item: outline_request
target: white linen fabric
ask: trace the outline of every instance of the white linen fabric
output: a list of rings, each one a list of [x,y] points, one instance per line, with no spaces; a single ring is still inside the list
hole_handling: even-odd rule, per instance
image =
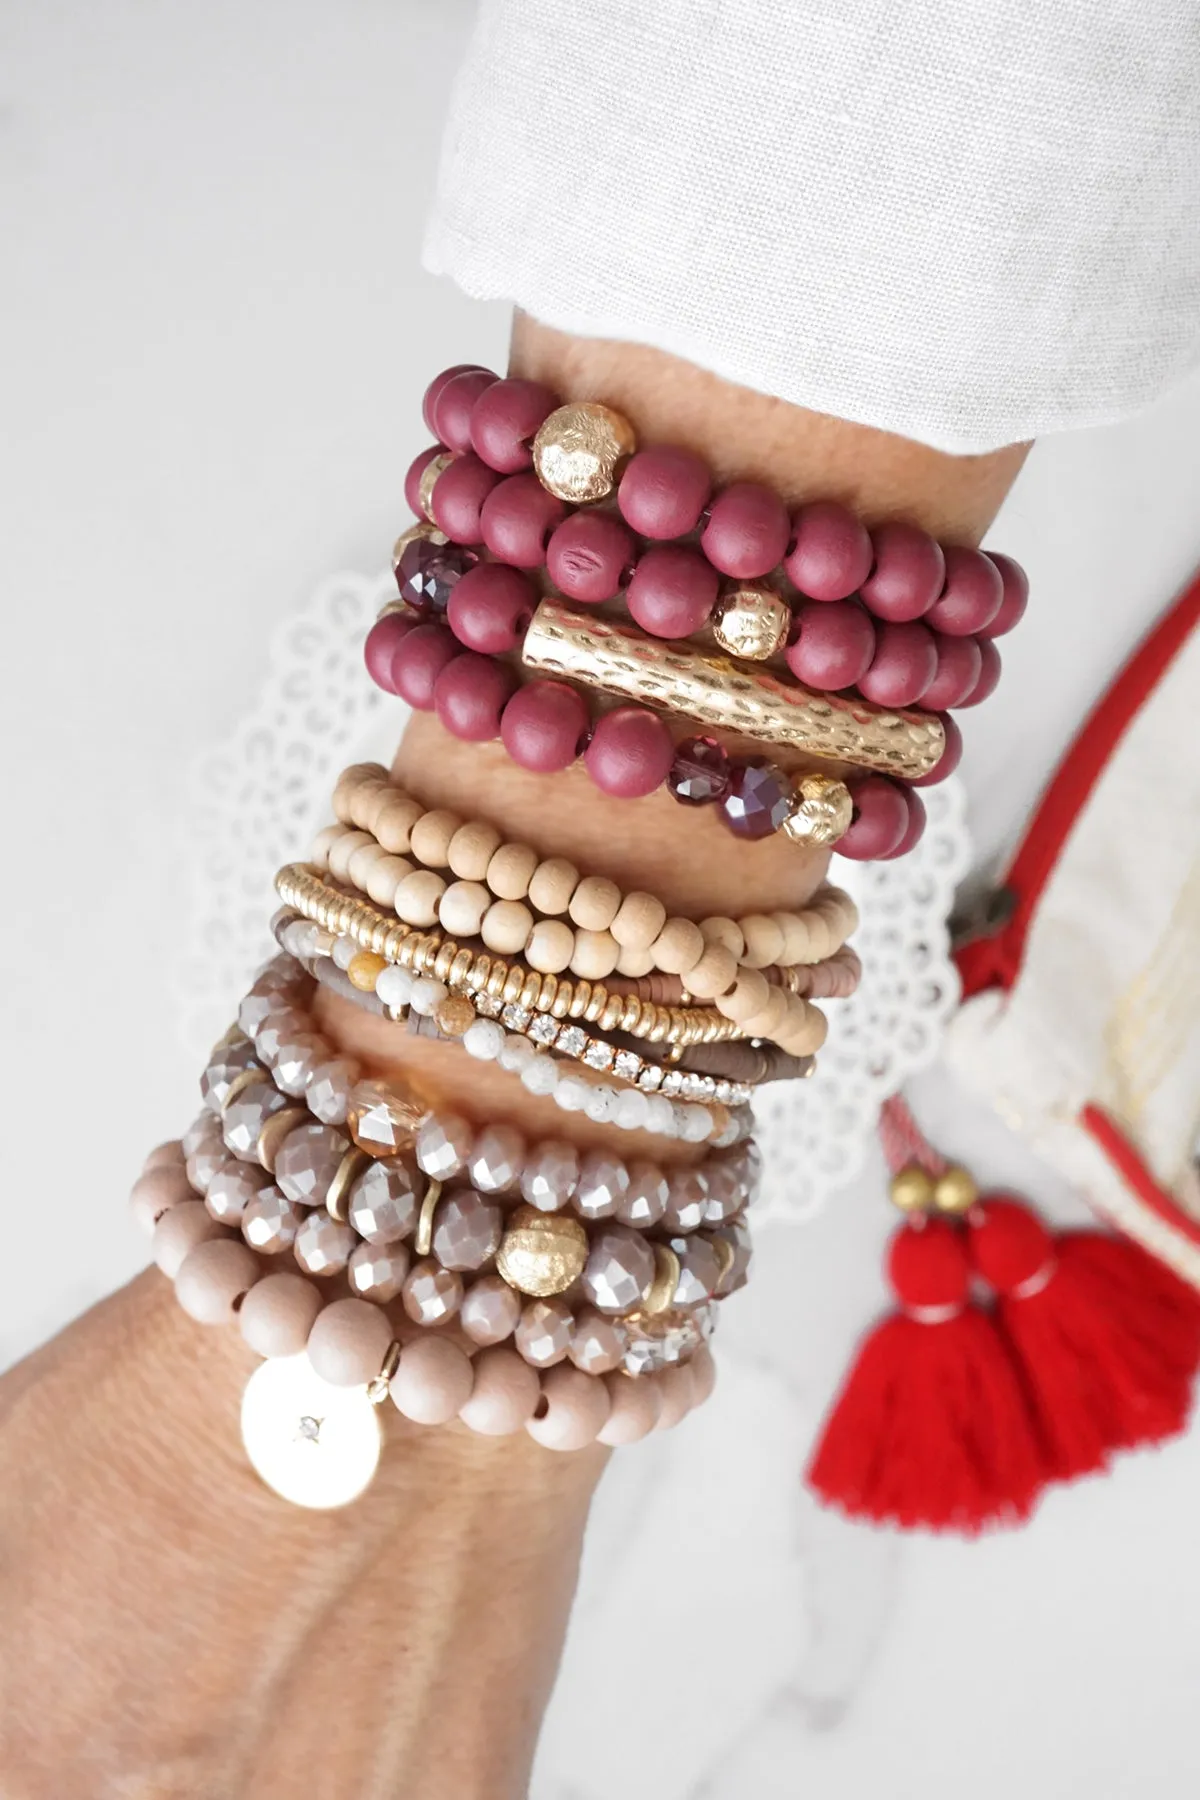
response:
[[[475,297],[510,299],[546,323],[577,333],[647,342],[789,401],[963,453],[1120,417],[1149,402],[1200,359],[1200,13],[1194,0],[770,0],[608,0],[586,7],[555,0],[485,0],[455,94],[424,260]]]

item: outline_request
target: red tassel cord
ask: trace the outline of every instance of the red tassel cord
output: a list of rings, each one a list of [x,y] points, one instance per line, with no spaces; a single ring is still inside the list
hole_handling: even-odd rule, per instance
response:
[[[902,1310],[883,1320],[865,1339],[808,1469],[808,1482],[822,1498],[851,1515],[902,1526],[974,1534],[989,1526],[1027,1518],[1044,1482],[1043,1466],[1026,1401],[994,1322],[970,1302],[971,1270],[962,1231],[945,1219],[932,1218],[905,1225],[894,1235],[888,1253],[889,1275]]]

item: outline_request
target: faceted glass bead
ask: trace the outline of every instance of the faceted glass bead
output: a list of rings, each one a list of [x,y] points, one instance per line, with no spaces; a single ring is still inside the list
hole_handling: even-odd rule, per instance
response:
[[[416,1323],[427,1326],[437,1324],[455,1315],[462,1301],[463,1286],[460,1276],[430,1260],[424,1260],[415,1265],[403,1283],[402,1296],[405,1313]]]
[[[516,1183],[525,1156],[525,1143],[520,1133],[507,1126],[493,1126],[481,1131],[475,1141],[467,1168],[473,1186],[481,1192],[498,1193],[509,1191]]]
[[[736,835],[749,839],[765,838],[780,830],[791,809],[791,788],[787,777],[771,764],[761,761],[745,763],[736,770],[722,804],[726,824]]]
[[[206,1110],[201,1112],[184,1133],[181,1139],[181,1146],[185,1160],[191,1158],[197,1151],[223,1145],[223,1138],[219,1119]]]
[[[305,1095],[306,1104],[317,1119],[327,1124],[341,1124],[345,1122],[350,1097],[359,1074],[359,1065],[350,1059],[333,1058],[318,1065],[312,1072]]]
[[[656,1165],[648,1163],[632,1164],[629,1170],[629,1186],[621,1201],[616,1215],[621,1222],[644,1230],[658,1223],[665,1212],[669,1195],[669,1184],[662,1170]]]
[[[603,1152],[591,1151],[583,1157],[573,1202],[576,1211],[585,1219],[600,1219],[614,1216],[629,1187],[629,1172],[623,1160]]]
[[[332,1275],[345,1268],[358,1240],[350,1227],[335,1220],[321,1209],[309,1214],[299,1226],[294,1243],[294,1255],[299,1266],[308,1273],[319,1277]]]
[[[488,1202],[470,1188],[461,1188],[443,1196],[437,1206],[432,1244],[433,1254],[447,1269],[471,1271],[481,1268],[495,1253],[499,1246],[502,1232],[502,1215],[499,1207]]]
[[[387,1158],[372,1162],[354,1181],[350,1187],[345,1210],[350,1223],[362,1238],[371,1244],[388,1245],[410,1236],[416,1226],[420,1202],[426,1185],[409,1162],[403,1158]]]
[[[626,1347],[626,1335],[622,1326],[590,1309],[586,1309],[575,1322],[568,1351],[571,1361],[586,1374],[599,1375],[612,1371],[620,1366]]]
[[[468,1290],[462,1303],[460,1317],[463,1330],[477,1345],[484,1346],[498,1344],[511,1336],[521,1315],[521,1298],[499,1275],[487,1275],[474,1282]]]
[[[628,1342],[623,1364],[630,1375],[646,1374],[688,1360],[704,1339],[699,1319],[686,1313],[673,1311],[629,1321],[625,1326]]]
[[[200,1091],[206,1107],[214,1114],[218,1114],[232,1083],[239,1075],[260,1066],[254,1042],[246,1039],[214,1052],[201,1078]],[[184,1141],[185,1155],[190,1153],[186,1135]]]
[[[255,1034],[255,1044],[260,1060],[270,1069],[274,1069],[282,1045],[290,1038],[306,1030],[307,1022],[303,1016],[284,1004],[280,1004],[266,1018]]]
[[[395,574],[401,599],[416,612],[427,614],[445,614],[458,579],[479,560],[472,549],[455,545],[435,543],[427,538],[416,538],[405,547],[395,567]]]
[[[327,1057],[328,1047],[323,1040],[311,1032],[297,1032],[284,1037],[277,1049],[273,1070],[275,1085],[287,1095],[298,1098],[305,1094],[313,1072]]]
[[[744,1220],[736,1220],[718,1229],[713,1235],[730,1243],[734,1252],[732,1262],[718,1282],[714,1292],[723,1298],[746,1284],[752,1256],[751,1234]]]
[[[231,1159],[223,1141],[218,1137],[215,1144],[207,1143],[195,1150],[186,1160],[185,1171],[189,1183],[198,1194],[204,1195],[215,1176],[230,1163]]]
[[[352,1292],[362,1298],[381,1303],[388,1303],[400,1293],[410,1266],[410,1254],[406,1245],[395,1243],[386,1245],[362,1243],[352,1252],[347,1268],[347,1278]]]
[[[347,1111],[347,1124],[356,1144],[375,1156],[391,1156],[411,1145],[427,1111],[411,1093],[372,1082],[358,1084],[352,1093]]]
[[[560,1362],[567,1354],[572,1336],[573,1318],[570,1308],[561,1300],[551,1298],[531,1301],[524,1308],[514,1334],[516,1347],[524,1359],[535,1367],[544,1368]]]
[[[226,1148],[241,1160],[249,1162],[257,1160],[257,1147],[259,1135],[266,1120],[287,1105],[287,1099],[267,1081],[252,1083],[238,1094],[222,1115],[222,1130]]]
[[[601,1232],[594,1241],[583,1275],[583,1284],[588,1296],[601,1312],[612,1314],[625,1313],[638,1306],[654,1278],[656,1270],[654,1252],[648,1241],[639,1234],[624,1227],[612,1227]]]
[[[474,1141],[475,1131],[468,1121],[457,1116],[432,1114],[421,1125],[415,1141],[416,1159],[421,1169],[432,1178],[445,1182],[462,1173],[466,1166]]]
[[[287,1199],[276,1186],[270,1185],[262,1189],[246,1207],[241,1220],[242,1236],[251,1248],[263,1254],[277,1254],[293,1246],[305,1213]]]
[[[709,1181],[704,1171],[697,1169],[685,1169],[676,1172],[669,1181],[669,1195],[664,1217],[667,1228],[678,1233],[690,1233],[697,1230],[704,1221],[709,1197]]]
[[[734,1161],[710,1162],[706,1170],[708,1182],[708,1196],[704,1214],[704,1224],[719,1225],[734,1217],[741,1209],[745,1195],[740,1168]]]
[[[689,805],[702,805],[722,801],[729,791],[731,782],[731,765],[729,755],[718,741],[710,737],[698,736],[684,740],[678,745],[667,780],[671,793],[680,802]]]
[[[270,1179],[265,1170],[258,1167],[237,1162],[229,1162],[212,1177],[205,1194],[205,1204],[211,1216],[225,1224],[233,1226],[240,1224],[247,1208]]]
[[[290,977],[265,975],[256,981],[239,1005],[237,1021],[239,1028],[253,1039],[271,1014],[279,1012],[287,1003],[288,998],[300,991],[301,983],[308,980],[303,971],[289,957],[287,961],[294,974]]]
[[[521,1192],[527,1202],[542,1212],[557,1212],[567,1204],[575,1190],[580,1166],[578,1153],[572,1144],[548,1139],[532,1151],[521,1172],[520,1183]]]
[[[298,1127],[288,1134],[276,1157],[274,1173],[275,1181],[287,1198],[296,1204],[313,1207],[323,1205],[331,1183],[349,1147],[344,1134],[329,1125],[313,1123]]]
[[[673,1304],[678,1307],[693,1307],[704,1303],[713,1295],[720,1279],[721,1260],[712,1243],[705,1237],[681,1238],[670,1239],[670,1246],[679,1259],[680,1273],[675,1292]]]

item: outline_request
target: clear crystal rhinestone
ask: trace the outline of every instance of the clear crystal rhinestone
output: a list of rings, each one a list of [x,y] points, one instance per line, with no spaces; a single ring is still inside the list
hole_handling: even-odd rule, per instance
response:
[[[569,1026],[562,1029],[557,1040],[556,1048],[564,1054],[576,1058],[580,1057],[588,1045],[587,1033],[577,1026]]]
[[[550,1014],[539,1014],[532,1020],[529,1030],[529,1036],[536,1043],[547,1046],[554,1044],[559,1035],[560,1025]]]
[[[729,1104],[734,1100],[734,1090],[732,1084],[723,1080],[717,1083],[715,1091],[715,1097],[720,1103]]]
[[[681,1092],[684,1097],[690,1100],[701,1100],[709,1095],[709,1083],[705,1078],[696,1074],[688,1073],[684,1078]]]
[[[519,1004],[511,1003],[504,1006],[501,1016],[503,1024],[511,1030],[522,1032],[527,1029],[532,1019],[532,1015],[529,1009]]]
[[[474,1002],[477,1014],[482,1017],[492,1019],[499,1018],[503,1010],[503,1004],[497,997],[481,992],[474,997]]]
[[[646,1064],[638,1078],[638,1085],[644,1092],[656,1092],[662,1084],[664,1072],[657,1064]]]
[[[444,1268],[463,1271],[476,1271],[494,1255],[500,1244],[502,1225],[501,1208],[488,1202],[470,1188],[462,1188],[445,1195],[438,1204],[432,1247],[433,1253]]]
[[[683,1075],[677,1070],[669,1070],[664,1074],[661,1084],[661,1091],[663,1095],[668,1097],[680,1095],[683,1085]]]
[[[350,1187],[346,1208],[347,1218],[360,1237],[372,1244],[392,1244],[410,1235],[415,1228],[420,1200],[426,1186],[405,1158],[388,1158],[375,1161],[358,1176]]]
[[[612,1046],[597,1040],[592,1040],[587,1046],[583,1056],[583,1060],[587,1066],[597,1070],[606,1070],[611,1067],[615,1055]]]
[[[640,1056],[631,1051],[622,1050],[617,1052],[613,1064],[613,1071],[618,1077],[630,1081],[637,1080],[642,1066]]]
[[[749,1103],[752,1097],[753,1091],[752,1087],[747,1084],[733,1084],[731,1099],[733,1103],[739,1105],[745,1105]]]

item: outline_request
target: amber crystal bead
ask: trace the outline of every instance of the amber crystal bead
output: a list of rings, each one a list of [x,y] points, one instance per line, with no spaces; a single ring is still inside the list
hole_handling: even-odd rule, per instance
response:
[[[410,1093],[375,1082],[360,1083],[353,1091],[347,1110],[346,1124],[356,1145],[373,1156],[392,1156],[411,1145],[428,1110]]]

